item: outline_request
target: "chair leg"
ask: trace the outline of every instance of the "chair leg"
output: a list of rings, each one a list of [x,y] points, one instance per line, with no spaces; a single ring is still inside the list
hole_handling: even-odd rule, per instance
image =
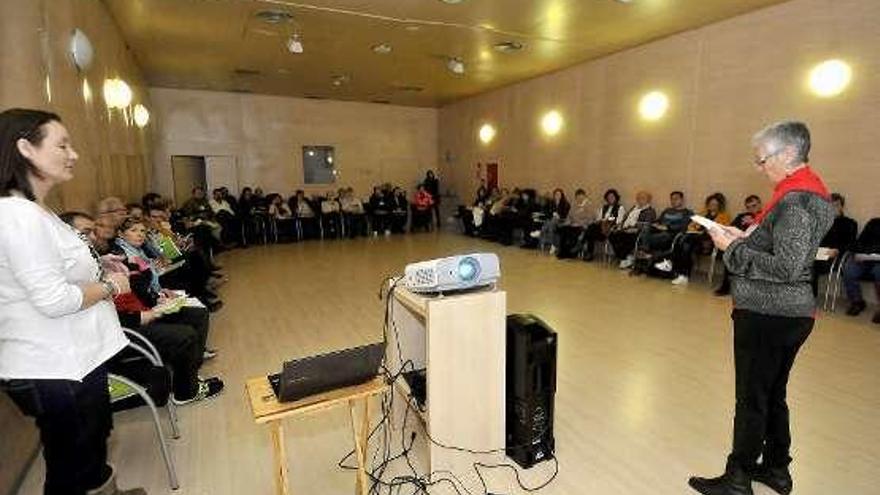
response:
[[[171,427],[173,439],[179,439],[181,435],[180,434],[178,418],[176,407],[170,397],[166,404],[166,408],[169,418],[169,422]]]
[[[715,273],[715,268],[718,255],[717,249],[714,249],[712,253],[711,258],[708,277],[708,280],[710,287],[713,285]]]
[[[124,377],[109,373],[108,377],[113,380],[119,381],[132,389],[142,398],[149,408],[151,412],[161,451],[166,467],[168,475],[170,488],[173,490],[179,489],[179,484],[176,471],[170,453],[166,440],[163,433],[157,407],[152,399],[144,388],[132,381]]]

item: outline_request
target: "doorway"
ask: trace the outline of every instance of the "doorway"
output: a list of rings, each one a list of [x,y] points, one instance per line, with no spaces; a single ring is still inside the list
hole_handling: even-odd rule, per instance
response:
[[[206,164],[205,157],[201,156],[194,156],[176,155],[172,157],[172,170],[174,186],[174,199],[176,206],[181,207],[190,198],[194,187],[199,186],[205,188],[207,184],[206,175]]]

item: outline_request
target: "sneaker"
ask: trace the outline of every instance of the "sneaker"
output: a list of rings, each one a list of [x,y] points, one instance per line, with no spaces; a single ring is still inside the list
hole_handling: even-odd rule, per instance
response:
[[[391,230],[385,230],[384,235],[386,236],[390,236],[391,234]]]
[[[203,361],[207,361],[215,358],[218,354],[217,350],[211,349],[206,349],[203,353]]]
[[[689,282],[689,278],[683,275],[679,275],[673,279],[671,283],[674,285],[678,286],[683,285],[687,285]]]
[[[629,269],[633,266],[634,262],[634,257],[631,255],[626,258],[620,262],[619,267],[620,269],[624,270]]]
[[[654,264],[654,267],[658,270],[665,272],[671,272],[673,268],[671,261],[667,259],[665,259],[662,261]]]
[[[554,255],[556,255],[558,251],[557,247],[555,245],[551,245],[549,252],[551,256]]]
[[[847,310],[846,314],[850,316],[856,316],[860,314],[866,307],[865,301],[854,301]]]
[[[215,377],[204,380],[200,380],[198,391],[195,396],[189,399],[179,400],[172,397],[174,404],[178,406],[181,406],[194,403],[200,401],[213,398],[220,394],[224,388],[224,384],[222,380]]]
[[[540,230],[536,230],[534,231],[533,231],[529,234],[531,238],[538,239],[539,239],[541,235],[541,231]]]

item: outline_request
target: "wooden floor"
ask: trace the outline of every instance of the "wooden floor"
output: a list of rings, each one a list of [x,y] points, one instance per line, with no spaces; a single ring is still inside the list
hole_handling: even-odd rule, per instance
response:
[[[489,250],[500,254],[509,312],[532,312],[542,317],[559,332],[558,388],[555,430],[560,471],[555,482],[540,492],[549,495],[689,494],[686,479],[691,473],[712,474],[721,471],[730,442],[733,393],[729,300],[714,297],[702,283],[679,289],[661,281],[636,278],[597,263],[565,262],[527,251],[443,233],[259,247],[227,253],[221,259],[232,281],[221,290],[227,306],[213,318],[211,342],[222,354],[203,369],[203,375],[220,374],[228,388],[217,400],[181,409],[182,439],[172,442],[184,494],[267,494],[273,491],[269,433],[252,422],[244,393],[245,379],[278,370],[283,360],[381,339],[382,307],[376,295],[383,277],[400,273],[407,262],[475,250]],[[870,324],[869,315],[855,319],[844,316],[823,314],[795,366],[789,390],[793,418],[795,494],[880,494],[880,326]],[[286,432],[294,494],[353,494],[354,476],[335,467],[339,458],[351,448],[347,411],[341,410],[288,423]],[[151,494],[170,493],[147,413],[139,410],[118,414],[110,452],[125,486],[145,486]],[[520,494],[510,471],[493,474],[490,492]],[[20,494],[39,494],[42,466],[37,462]],[[546,467],[525,474],[526,483],[539,484],[547,473]],[[756,486],[756,494],[773,493]]]

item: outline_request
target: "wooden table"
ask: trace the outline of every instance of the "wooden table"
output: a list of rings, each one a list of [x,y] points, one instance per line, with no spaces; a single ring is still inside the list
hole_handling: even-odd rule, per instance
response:
[[[378,377],[369,382],[355,386],[342,388],[307,397],[297,401],[283,403],[278,401],[267,378],[259,377],[247,381],[246,389],[254,419],[257,424],[269,424],[273,443],[277,484],[276,493],[280,495],[290,495],[290,491],[283,434],[282,420],[289,417],[314,412],[318,412],[347,403],[350,411],[352,433],[358,467],[356,488],[359,495],[366,495],[369,489],[366,467],[367,441],[370,427],[369,421],[369,398],[384,393],[388,388],[383,378]],[[355,408],[358,402],[362,403],[361,427],[358,432]]]

